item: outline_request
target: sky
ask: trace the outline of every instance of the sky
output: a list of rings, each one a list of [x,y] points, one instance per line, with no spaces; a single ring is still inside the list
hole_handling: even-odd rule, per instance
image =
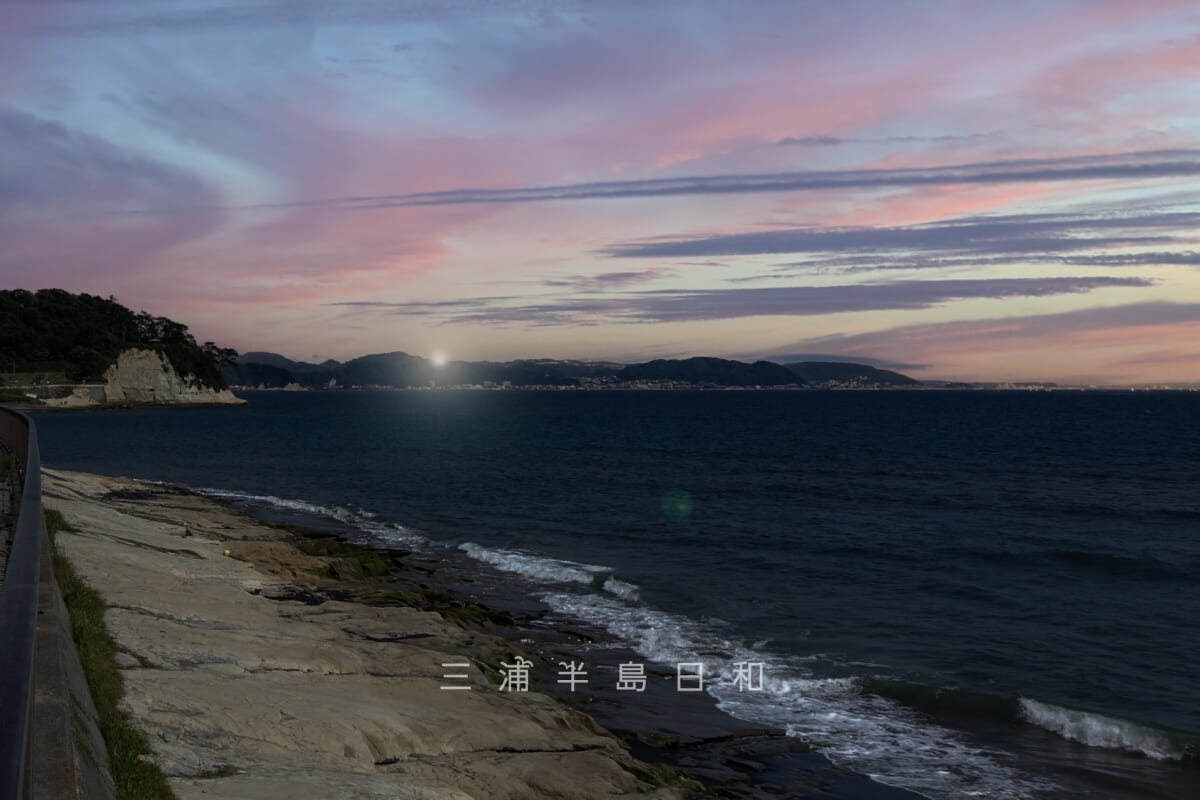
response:
[[[884,365],[923,379],[1097,383],[1200,382],[1200,7],[1189,0],[1009,0],[1005,2],[598,0],[589,2],[403,1],[0,0],[0,282],[6,288],[59,288],[107,297],[187,324],[199,341],[317,361],[394,351],[472,361],[538,357],[630,362],[701,355],[746,359],[814,356]]]

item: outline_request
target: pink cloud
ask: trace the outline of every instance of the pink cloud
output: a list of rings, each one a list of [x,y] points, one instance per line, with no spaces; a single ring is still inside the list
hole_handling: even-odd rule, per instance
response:
[[[960,216],[973,215],[1005,209],[1061,190],[1061,187],[1038,184],[979,186],[943,185],[910,189],[900,193],[867,199],[851,209],[817,219],[821,225],[835,226],[905,226],[937,221]]]
[[[645,76],[629,65],[604,68],[616,71],[599,107],[617,110],[590,130],[580,130],[571,136],[587,153],[603,148],[610,160],[599,168],[610,173],[640,168],[662,169],[712,158],[751,144],[807,135],[847,135],[887,123],[922,122],[916,112],[945,124],[961,122],[978,131],[988,100],[967,99],[970,116],[959,114],[960,96],[971,80],[987,82],[1005,74],[1013,63],[1043,63],[1047,54],[1061,51],[1063,43],[1085,40],[1146,18],[1147,9],[1133,3],[1111,3],[1073,8],[1049,7],[1034,14],[992,20],[991,26],[955,18],[933,30],[919,30],[902,59],[897,47],[882,53],[864,55],[865,47],[854,48],[851,67],[836,41],[751,55],[749,66],[733,65],[730,78],[713,84],[692,84],[677,70],[654,74],[656,81],[647,91]],[[509,102],[516,111],[524,111],[531,95],[555,97],[576,85],[569,79],[582,72],[580,92],[585,97],[599,82],[600,68],[575,61],[565,77],[544,63],[529,95],[510,87],[493,101],[498,105]],[[964,141],[956,145],[938,144],[933,158],[944,162],[956,152],[976,158],[994,144]],[[1001,82],[1002,103],[1039,104],[1036,92],[1019,83],[1007,89]],[[1012,124],[1012,119],[993,112],[987,130]],[[1032,82],[1040,81],[1053,65],[1037,68]],[[609,92],[623,92],[622,102],[612,102]],[[668,102],[659,96],[664,85],[672,92]],[[1168,11],[1173,6],[1163,3],[1157,9]]]
[[[475,205],[342,209],[303,205],[281,209],[248,209],[238,212],[238,219],[249,227],[239,236],[238,247],[253,255],[256,275],[295,277],[320,281],[330,294],[340,291],[344,277],[352,276],[357,289],[383,289],[438,268],[450,253],[446,237],[469,236],[473,227],[509,214],[511,209],[497,205]],[[487,185],[519,185],[523,177],[506,159],[493,157],[487,144],[464,139],[419,139],[383,136],[360,131],[327,129],[321,137],[321,151],[312,152],[306,166],[284,177],[289,198],[318,199],[441,189],[447,186],[480,183]]]
[[[1200,39],[1190,38],[1184,41],[1148,44],[1140,48],[1124,48],[1089,54],[1066,64],[1056,65],[1033,76],[1020,90],[1022,97],[1043,124],[1049,124],[1086,147],[1089,141],[1111,141],[1115,132],[1130,139],[1156,133],[1156,147],[1191,146],[1191,139],[1170,131],[1171,126],[1188,121],[1169,90],[1191,88],[1200,73]]]

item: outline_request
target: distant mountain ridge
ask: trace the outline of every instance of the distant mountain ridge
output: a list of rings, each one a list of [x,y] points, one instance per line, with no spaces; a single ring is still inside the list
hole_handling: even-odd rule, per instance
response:
[[[769,361],[745,362],[712,357],[680,359],[659,359],[639,364],[543,359],[523,359],[506,362],[477,362],[455,361],[439,364],[427,358],[398,352],[362,356],[343,363],[331,359],[319,364],[294,361],[276,353],[248,352],[221,369],[226,380],[236,386],[279,388],[292,384],[307,388],[371,386],[402,388],[437,386],[534,386],[599,388],[628,386],[671,385],[702,387],[773,387],[784,386],[877,388],[920,385],[919,381],[897,372],[861,364],[842,362],[802,362],[783,364]]]
[[[829,362],[806,361],[784,364],[785,367],[810,384],[834,381],[863,381],[892,386],[912,386],[921,385],[920,381],[898,372],[851,362]]]
[[[659,381],[666,380],[725,386],[778,386],[798,383],[797,375],[781,365],[765,361],[750,363],[710,357],[695,357],[681,360],[661,359],[625,367],[617,374],[620,381]]]
[[[310,372],[331,371],[337,370],[342,366],[341,362],[331,359],[326,360],[320,364],[315,364],[295,361],[278,354],[267,352],[255,351],[243,354],[239,358],[239,362],[246,362],[267,365],[287,370],[295,374]]]

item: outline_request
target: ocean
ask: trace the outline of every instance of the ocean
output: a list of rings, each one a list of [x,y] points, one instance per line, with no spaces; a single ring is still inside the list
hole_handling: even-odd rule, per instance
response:
[[[934,798],[1200,798],[1200,394],[1157,392],[755,391],[657,392],[348,391],[248,393],[248,407],[35,414],[45,466],[177,483],[234,501],[335,517],[380,544],[461,550],[487,568],[516,575],[562,619],[602,626],[652,662],[701,664],[703,686],[728,713],[808,739],[838,764]],[[759,690],[737,682],[758,665]]]

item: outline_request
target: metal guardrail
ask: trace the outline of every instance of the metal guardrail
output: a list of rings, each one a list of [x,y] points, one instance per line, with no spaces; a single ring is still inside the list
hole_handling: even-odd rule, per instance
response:
[[[34,694],[34,651],[38,601],[38,589],[43,527],[40,457],[35,425],[27,415],[0,407],[0,436],[14,455],[23,486],[6,573],[0,591],[0,798],[26,799],[30,797],[29,756],[31,710]]]

